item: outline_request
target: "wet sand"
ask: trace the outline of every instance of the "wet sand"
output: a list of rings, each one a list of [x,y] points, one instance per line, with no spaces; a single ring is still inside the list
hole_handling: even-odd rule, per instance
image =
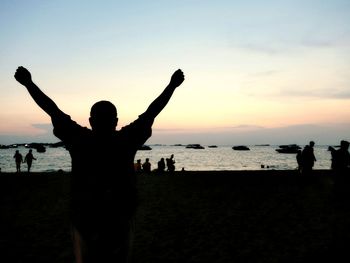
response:
[[[316,171],[312,177],[301,177],[294,171],[267,171],[187,172],[177,172],[173,175],[138,175],[140,203],[136,217],[136,230],[134,240],[134,262],[205,262],[309,262],[314,261],[323,262],[333,256],[332,247],[334,243],[333,230],[335,215],[332,199],[333,185],[331,171],[327,170]],[[39,173],[27,174],[1,173],[0,178],[0,262],[73,262],[69,220],[69,173]]]

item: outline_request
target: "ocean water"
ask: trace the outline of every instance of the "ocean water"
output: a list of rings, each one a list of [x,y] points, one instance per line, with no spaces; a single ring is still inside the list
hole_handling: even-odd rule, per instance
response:
[[[149,158],[153,169],[157,168],[157,162],[162,158],[169,158],[171,154],[174,154],[176,171],[182,169],[196,171],[233,170],[260,170],[265,169],[288,170],[297,168],[296,154],[282,154],[275,151],[279,146],[248,146],[251,151],[234,151],[231,146],[218,146],[218,148],[209,148],[204,145],[205,149],[186,149],[185,146],[173,146],[151,145],[152,150],[148,150],[138,151],[134,160],[141,159],[143,163],[146,158]],[[65,148],[52,148],[46,147],[46,153],[39,153],[33,150],[34,157],[38,159],[33,161],[31,172],[36,172],[55,171],[59,170],[70,171],[71,167],[70,155]],[[2,172],[16,172],[16,167],[13,155],[17,149],[24,157],[29,149],[22,147],[17,148],[0,149],[0,167]],[[315,146],[314,151],[317,160],[313,169],[330,169],[331,161],[331,154],[327,150],[329,146]],[[21,170],[26,171],[27,165],[23,162]],[[262,164],[266,168],[261,168]]]

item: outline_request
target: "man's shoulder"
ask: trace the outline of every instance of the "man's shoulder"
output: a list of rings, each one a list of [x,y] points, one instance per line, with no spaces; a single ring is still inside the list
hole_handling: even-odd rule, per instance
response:
[[[137,119],[130,123],[122,127],[119,131],[119,132],[123,132],[134,129],[137,131],[143,132],[139,129],[142,128],[151,128],[154,120],[149,117],[145,114],[141,114]]]

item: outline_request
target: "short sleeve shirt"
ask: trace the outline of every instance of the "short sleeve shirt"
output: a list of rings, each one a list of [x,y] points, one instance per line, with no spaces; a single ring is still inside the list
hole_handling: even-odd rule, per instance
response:
[[[108,136],[101,137],[88,128],[80,126],[75,122],[71,120],[70,116],[63,114],[52,119],[55,136],[63,141],[72,158],[72,198],[73,218],[77,218],[80,216],[92,216],[96,213],[100,213],[101,217],[103,213],[112,213],[113,210],[125,214],[132,213],[136,203],[136,190],[134,170],[134,158],[137,151],[147,140],[151,136],[152,130],[153,119],[145,114],[140,115],[137,120]]]

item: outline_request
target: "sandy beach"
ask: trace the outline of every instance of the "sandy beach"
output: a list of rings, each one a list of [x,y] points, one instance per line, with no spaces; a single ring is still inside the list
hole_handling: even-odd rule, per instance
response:
[[[331,170],[317,170],[312,177],[301,177],[294,171],[268,171],[177,172],[173,175],[138,175],[140,203],[136,217],[136,229],[134,243],[134,262],[270,262],[301,262],[322,261],[333,256],[332,246],[334,242],[333,231],[335,216],[332,194],[333,187]],[[70,173],[52,173],[25,174],[0,173],[0,262],[73,262],[68,207]]]

